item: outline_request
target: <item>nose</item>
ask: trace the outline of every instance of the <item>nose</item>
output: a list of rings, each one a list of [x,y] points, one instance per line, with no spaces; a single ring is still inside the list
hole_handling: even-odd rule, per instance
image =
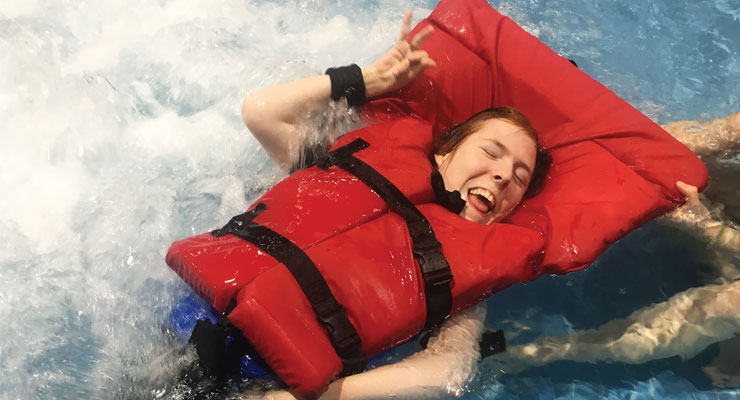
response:
[[[493,171],[491,175],[492,180],[497,184],[502,186],[506,186],[509,182],[511,179],[511,173],[505,171],[507,170],[503,169],[498,169],[500,170]]]
[[[490,177],[496,185],[502,187],[506,187],[511,179],[513,178],[514,168],[512,160],[508,157],[504,157],[497,159],[495,163],[490,164],[488,172]]]

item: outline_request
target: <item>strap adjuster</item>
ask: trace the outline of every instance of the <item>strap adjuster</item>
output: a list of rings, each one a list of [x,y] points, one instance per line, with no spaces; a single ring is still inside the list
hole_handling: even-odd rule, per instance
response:
[[[337,346],[348,347],[356,336],[358,340],[360,338],[351,331],[353,331],[346,316],[346,310],[342,305],[337,303],[337,308],[330,312],[323,315],[318,315],[319,319],[325,327],[331,339]]]
[[[425,284],[428,288],[443,288],[453,280],[453,276],[447,262],[442,253],[442,246],[440,242],[434,241],[435,242],[417,246],[415,245],[412,250],[418,261],[423,273]]]
[[[438,289],[436,288],[449,290],[446,286],[453,280],[453,276],[449,269],[441,269],[434,271],[429,271],[426,275],[425,283],[431,288]]]
[[[240,232],[248,229],[253,226],[253,219],[267,209],[267,205],[260,202],[253,209],[232,217],[230,221],[222,228],[214,230],[210,233],[215,237],[219,237]]]
[[[337,354],[342,361],[344,368],[342,372],[342,376],[346,376],[364,371],[366,365],[366,361],[359,351],[362,342],[359,336],[347,317],[345,308],[341,304],[337,304],[337,308],[325,315],[318,315],[318,318],[324,326],[329,335],[330,340]]]

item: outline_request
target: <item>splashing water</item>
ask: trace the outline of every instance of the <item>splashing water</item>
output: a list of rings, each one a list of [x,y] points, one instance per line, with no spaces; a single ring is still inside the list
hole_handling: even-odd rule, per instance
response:
[[[165,329],[168,312],[187,287],[164,265],[164,254],[172,241],[220,226],[282,177],[240,121],[240,101],[249,91],[319,73],[329,66],[352,64],[369,65],[394,42],[403,10],[411,7],[417,19],[427,15],[435,5],[432,1],[399,2],[391,0],[354,1],[322,0],[264,2],[251,0],[95,1],[6,0],[0,3],[0,160],[0,244],[0,398],[90,398],[127,397],[127,389],[155,358],[180,346]],[[593,0],[513,1],[492,3],[560,53],[576,60],[581,68],[658,122],[723,116],[740,108],[740,4],[730,0],[686,4],[669,0],[610,2]],[[506,397],[523,384],[480,376],[468,397]],[[669,372],[635,378],[630,390],[671,394],[677,378]],[[579,393],[601,393],[620,390],[567,377],[557,381]],[[537,333],[553,333],[566,317],[535,321],[525,311],[511,317],[530,322]],[[540,375],[521,378],[547,386],[550,372],[539,370]],[[515,289],[494,301],[528,298]],[[594,273],[586,272],[573,279],[583,286]],[[628,241],[615,251],[627,254],[636,243]],[[527,290],[546,290],[548,282],[527,286]],[[577,307],[589,302],[582,299],[566,307]],[[540,398],[561,392],[542,390]],[[142,397],[157,397],[159,392],[145,392]]]

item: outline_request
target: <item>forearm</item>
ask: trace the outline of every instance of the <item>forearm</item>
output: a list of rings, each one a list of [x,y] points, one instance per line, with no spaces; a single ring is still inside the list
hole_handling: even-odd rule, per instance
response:
[[[332,93],[332,81],[328,75],[321,75],[273,87],[250,95],[245,98],[242,105],[242,114],[245,124],[266,150],[269,156],[278,164],[284,167],[291,166],[304,139],[304,134],[299,127],[303,121],[309,119],[311,113],[328,104]],[[383,57],[371,66],[361,69],[361,82],[352,69],[342,70],[341,74],[348,73],[349,82],[344,80],[336,89],[337,93],[343,93],[350,88],[354,89],[350,97],[357,105],[363,101],[361,94],[364,88],[365,98],[373,98],[400,89],[412,81],[428,67],[435,66],[434,62],[425,51],[419,49],[428,36],[435,30],[430,26],[426,27],[409,41],[411,15],[410,11],[405,14],[402,26],[400,39]]]
[[[303,135],[298,128],[299,123],[309,117],[311,113],[329,102],[331,91],[331,85],[328,75],[320,75],[269,88],[250,95],[245,98],[242,105],[242,115],[244,122],[250,131],[265,149],[270,157],[280,166],[287,167],[295,160],[291,159],[296,153],[303,141]]]
[[[480,354],[478,342],[483,330],[483,322],[485,318],[485,305],[478,305],[459,313],[445,322],[437,333],[430,338],[427,349],[413,355],[397,363],[380,367],[372,370],[340,379],[331,384],[319,400],[351,399],[355,400],[384,399],[391,397],[398,399],[416,399],[449,397],[461,395],[465,385],[475,372]],[[266,393],[265,399],[274,400],[296,399],[288,391]]]
[[[305,139],[300,125],[307,122],[313,113],[322,111],[331,100],[331,83],[329,75],[319,75],[276,86],[248,95],[244,100],[242,106],[242,119],[250,131],[265,149],[270,157],[279,165],[283,167],[288,167],[294,163],[294,158]],[[380,73],[373,67],[362,68],[362,76],[367,98],[378,96],[389,86],[388,77]]]
[[[377,368],[373,370],[337,381],[331,384],[328,390],[319,398],[323,400],[336,399],[353,399],[357,400],[384,399],[391,397],[397,399],[416,399],[448,397],[456,392],[456,386],[448,390],[445,379],[449,369],[454,367],[446,363],[444,358],[424,357],[412,360],[406,360],[396,364]]]
[[[385,366],[357,375],[348,377],[333,383],[321,399],[368,399],[407,398],[412,399],[449,397],[461,395],[465,385],[475,372],[480,354],[478,342],[483,330],[483,321],[485,317],[485,305],[478,305],[456,315],[444,323],[439,331],[430,338],[427,349],[413,355],[395,364]]]

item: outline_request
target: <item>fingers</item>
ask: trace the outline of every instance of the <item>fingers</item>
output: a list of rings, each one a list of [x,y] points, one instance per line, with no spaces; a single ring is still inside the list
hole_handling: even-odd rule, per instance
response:
[[[434,27],[428,24],[421,32],[417,33],[414,37],[410,42],[410,45],[413,50],[418,50],[424,42],[434,31]]]
[[[398,42],[406,41],[408,37],[410,31],[410,27],[412,15],[412,13],[409,9],[405,14],[403,19],[400,37]]]
[[[399,40],[394,46],[392,50],[380,61],[385,64],[386,70],[392,74],[398,84],[404,85],[417,76],[424,72],[425,68],[437,66],[436,64],[429,56],[428,52],[418,49],[435,30],[430,24],[413,36],[413,39],[409,41],[409,36],[411,28],[412,11],[407,11],[404,16]]]
[[[426,67],[433,66],[437,66],[433,59],[431,59],[426,51],[421,50],[417,50],[410,54],[408,58],[412,66],[414,65],[418,65]]]
[[[420,32],[415,35],[413,39],[409,41],[408,37],[411,30],[411,25],[412,13],[410,10],[405,13],[402,25],[401,32],[399,39],[399,42],[408,42],[412,51],[418,50],[426,39],[434,32],[434,28],[430,25],[426,27]]]
[[[391,72],[396,79],[406,79],[411,80],[423,73],[426,68],[431,67],[435,67],[436,63],[428,55],[424,50],[419,50],[409,54],[408,56],[399,61],[399,63],[392,68]]]
[[[694,203],[699,201],[698,194],[698,189],[694,186],[685,183],[681,181],[677,181],[676,184],[677,189],[687,198],[687,202]]]

